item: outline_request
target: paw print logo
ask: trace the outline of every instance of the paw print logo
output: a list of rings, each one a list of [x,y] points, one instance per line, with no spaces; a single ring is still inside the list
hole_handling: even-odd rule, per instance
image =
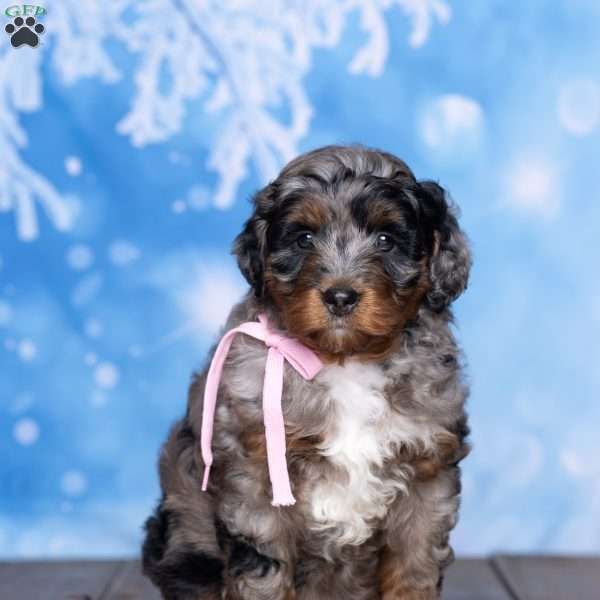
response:
[[[6,33],[12,37],[10,38],[12,46],[16,48],[24,44],[35,47],[39,44],[39,35],[44,33],[45,27],[41,24],[36,22],[35,18],[30,16],[25,20],[19,16],[14,19],[13,23],[7,24],[5,28]]]

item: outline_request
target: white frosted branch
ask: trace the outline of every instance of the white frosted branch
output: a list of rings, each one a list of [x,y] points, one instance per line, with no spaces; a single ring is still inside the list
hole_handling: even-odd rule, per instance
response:
[[[67,230],[72,222],[72,214],[68,205],[60,196],[48,181],[23,162],[17,149],[24,146],[27,141],[25,134],[19,126],[17,116],[18,112],[31,112],[41,107],[41,80],[39,71],[43,53],[37,49],[23,48],[20,52],[6,51],[0,55],[0,157],[0,211],[4,212],[13,211],[15,215],[18,238],[26,242],[37,238],[39,229],[35,203],[40,204],[55,227],[60,230]]]
[[[230,207],[235,199],[235,194],[239,185],[247,175],[247,164],[250,153],[250,145],[247,134],[244,130],[243,123],[238,119],[231,119],[221,134],[208,159],[208,167],[219,174],[219,181],[214,198],[214,205],[218,208],[225,209]]]
[[[388,55],[389,45],[387,30],[384,16],[378,3],[370,1],[363,1],[361,4],[361,26],[368,33],[369,37],[368,42],[356,53],[348,67],[349,71],[354,74],[366,73],[373,77],[379,76],[381,73]]]
[[[208,74],[214,67],[211,58],[205,50],[201,41],[190,29],[189,23],[181,13],[176,12],[170,2],[156,0],[145,5],[141,2],[143,20],[137,21],[128,32],[127,41],[129,48],[140,56],[140,64],[135,75],[136,93],[129,111],[117,124],[117,131],[130,136],[134,145],[139,146],[164,141],[180,131],[186,111],[186,102],[200,96],[208,87]]]
[[[56,191],[49,181],[24,163],[12,145],[0,134],[0,155],[2,159],[0,166],[0,211],[14,211],[18,237],[24,241],[30,241],[37,238],[39,231],[37,212],[35,207],[36,203],[40,205],[55,228],[61,231],[66,231],[72,226],[74,214],[70,206]]]
[[[221,209],[233,205],[240,183],[248,176],[250,162],[263,183],[273,178],[282,165],[297,154],[299,141],[307,134],[313,110],[302,82],[312,65],[314,49],[332,47],[339,43],[351,14],[358,12],[366,40],[349,63],[349,72],[379,76],[390,52],[386,12],[399,8],[412,22],[409,44],[417,48],[427,40],[434,22],[447,23],[451,10],[445,0],[286,0],[231,2],[184,0],[60,0],[48,14],[44,48],[3,51],[0,58],[0,210],[15,212],[20,239],[34,239],[38,234],[37,204],[41,207],[58,230],[67,230],[74,216],[50,182],[23,162],[18,152],[28,141],[18,119],[19,112],[38,110],[42,106],[40,65],[49,48],[54,67],[66,86],[86,77],[94,77],[111,84],[122,77],[105,44],[112,39],[122,44],[137,62],[134,68],[135,93],[127,113],[116,123],[117,131],[129,137],[134,147],[163,142],[180,132],[189,109],[211,115],[219,124],[215,139],[206,141],[212,147],[206,166],[219,175],[213,203]]]
[[[413,27],[409,42],[412,47],[417,48],[421,46],[427,41],[431,28],[433,20],[436,19],[442,24],[447,24],[451,17],[451,10],[448,4],[442,0],[396,0],[396,2],[412,20]]]
[[[98,77],[105,83],[113,83],[121,77],[121,73],[114,64],[104,47],[105,41],[116,35],[119,30],[118,25],[121,14],[131,2],[119,0],[112,0],[108,2],[98,2],[94,0],[62,0],[51,7],[48,15],[47,32],[54,39],[53,65],[65,84],[69,85],[81,78]]]

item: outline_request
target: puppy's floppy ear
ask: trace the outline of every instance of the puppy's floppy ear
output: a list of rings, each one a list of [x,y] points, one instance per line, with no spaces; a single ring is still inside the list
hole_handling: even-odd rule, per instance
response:
[[[253,200],[254,206],[254,213],[246,222],[242,231],[233,242],[232,253],[236,256],[239,268],[248,282],[253,287],[256,298],[261,298],[264,292],[264,264],[266,249],[266,237],[268,226],[266,217],[269,209],[272,205],[270,185],[256,194]]]
[[[458,208],[448,203],[444,189],[435,182],[425,181],[418,184],[422,214],[428,229],[434,233],[431,242],[430,281],[431,287],[425,299],[433,311],[440,312],[458,297],[467,287],[470,268],[472,261],[467,239],[457,223]]]

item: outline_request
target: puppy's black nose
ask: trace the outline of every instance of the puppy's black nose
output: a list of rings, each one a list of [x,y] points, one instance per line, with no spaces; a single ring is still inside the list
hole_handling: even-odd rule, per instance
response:
[[[353,288],[347,288],[333,287],[326,290],[323,294],[323,299],[329,311],[336,316],[340,316],[348,314],[354,309],[358,301],[358,294]]]

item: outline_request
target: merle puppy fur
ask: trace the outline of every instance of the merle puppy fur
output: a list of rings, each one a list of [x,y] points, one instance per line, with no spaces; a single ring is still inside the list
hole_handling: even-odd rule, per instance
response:
[[[306,381],[286,364],[282,402],[286,426],[288,466],[296,505],[273,508],[267,466],[261,397],[266,351],[264,344],[241,334],[236,337],[224,368],[216,412],[213,445],[215,459],[208,492],[200,492],[203,464],[199,444],[205,370],[193,378],[185,417],[173,427],[159,457],[162,500],[146,524],[143,568],[168,600],[240,599],[249,600],[431,600],[439,597],[444,568],[453,560],[448,534],[456,523],[460,490],[458,462],[466,455],[465,383],[462,376],[461,355],[451,331],[451,303],[466,287],[471,260],[466,238],[457,223],[457,212],[438,183],[417,180],[405,163],[390,154],[357,146],[328,146],[297,157],[254,198],[254,212],[235,241],[234,252],[251,289],[229,315],[226,330],[266,312],[273,324],[317,352],[326,365],[313,381]]]

